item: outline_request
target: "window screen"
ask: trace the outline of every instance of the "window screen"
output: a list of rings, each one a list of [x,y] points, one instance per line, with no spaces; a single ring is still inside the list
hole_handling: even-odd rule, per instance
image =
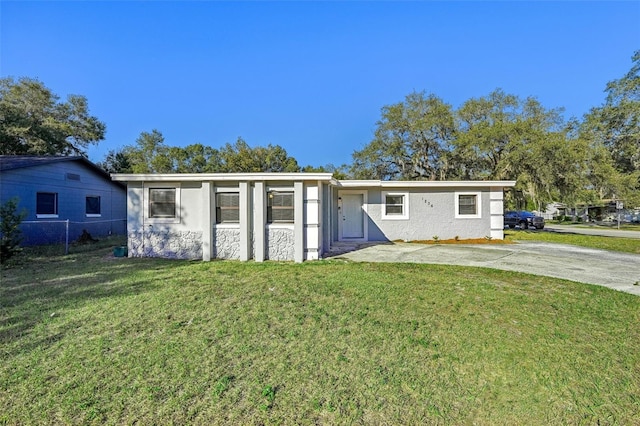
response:
[[[98,196],[87,196],[86,199],[86,214],[89,215],[100,215],[101,213],[100,197]]]
[[[40,192],[37,193],[36,208],[36,215],[58,215],[58,193],[50,193]]]
[[[149,188],[149,218],[173,218],[176,214],[176,188]]]
[[[216,193],[216,223],[239,223],[239,193]]]
[[[458,212],[459,215],[477,215],[477,195],[459,195]]]
[[[386,195],[385,202],[385,215],[403,215],[404,197],[403,195]]]
[[[294,223],[294,192],[270,192],[268,195],[267,218],[267,223]]]

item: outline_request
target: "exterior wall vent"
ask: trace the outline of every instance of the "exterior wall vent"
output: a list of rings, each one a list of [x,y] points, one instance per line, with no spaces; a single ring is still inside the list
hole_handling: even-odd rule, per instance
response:
[[[66,178],[67,180],[80,181],[80,176],[79,174],[71,173],[66,173]]]

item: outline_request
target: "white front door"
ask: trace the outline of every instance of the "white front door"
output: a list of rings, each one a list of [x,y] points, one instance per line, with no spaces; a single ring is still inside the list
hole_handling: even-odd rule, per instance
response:
[[[365,193],[345,193],[341,192],[339,195],[339,208],[338,212],[339,230],[340,236],[339,240],[363,240],[366,238],[365,231],[365,216],[363,207],[365,203]]]

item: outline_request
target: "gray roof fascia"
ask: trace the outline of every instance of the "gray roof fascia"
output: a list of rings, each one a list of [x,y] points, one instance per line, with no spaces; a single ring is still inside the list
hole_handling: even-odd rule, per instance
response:
[[[174,182],[197,181],[291,181],[321,181],[331,183],[335,182],[331,173],[190,173],[186,174],[112,174],[111,177],[114,181],[127,182]]]
[[[496,187],[514,187],[517,181],[509,181],[505,180],[495,181],[481,181],[477,180],[469,181],[391,181],[369,180],[340,180],[337,184],[338,187],[347,188],[451,188],[456,187],[461,188]]]

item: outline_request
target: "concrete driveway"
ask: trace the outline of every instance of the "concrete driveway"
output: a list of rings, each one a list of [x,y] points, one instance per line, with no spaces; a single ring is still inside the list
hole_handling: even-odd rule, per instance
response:
[[[484,267],[528,273],[599,285],[640,296],[640,255],[621,253],[560,244],[528,241],[515,244],[493,245],[429,245],[406,243],[392,243],[366,246],[334,256],[354,261],[373,262],[401,262],[443,264]]]

